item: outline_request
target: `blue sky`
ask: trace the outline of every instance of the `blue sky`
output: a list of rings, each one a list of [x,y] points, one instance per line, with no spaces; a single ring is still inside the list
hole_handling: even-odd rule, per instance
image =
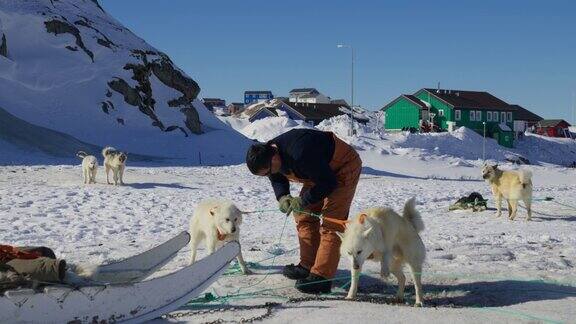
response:
[[[399,95],[414,92],[423,87],[435,87],[439,81],[442,88],[487,91],[510,103],[519,104],[547,118],[562,118],[574,121],[573,109],[576,99],[576,1],[440,1],[309,1],[127,0],[99,0],[107,11],[138,35],[160,50],[165,52],[186,72],[201,85],[201,97],[220,97],[229,101],[242,101],[244,90],[270,89],[278,96],[285,96],[292,88],[314,87],[332,98],[350,99],[350,51],[336,48],[337,43],[352,44],[356,51],[356,83],[355,102],[365,108],[373,110],[381,107]]]

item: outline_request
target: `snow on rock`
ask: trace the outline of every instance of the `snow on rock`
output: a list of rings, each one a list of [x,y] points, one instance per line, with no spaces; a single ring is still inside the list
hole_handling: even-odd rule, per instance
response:
[[[199,154],[204,154],[208,163],[228,163],[239,162],[248,141],[216,118],[196,98],[200,90],[198,84],[177,67],[167,55],[149,45],[105,12],[97,1],[51,0],[32,0],[28,1],[0,1],[0,98],[0,107],[16,117],[37,126],[65,133],[81,141],[98,146],[110,145],[134,153],[182,159],[195,163]]]

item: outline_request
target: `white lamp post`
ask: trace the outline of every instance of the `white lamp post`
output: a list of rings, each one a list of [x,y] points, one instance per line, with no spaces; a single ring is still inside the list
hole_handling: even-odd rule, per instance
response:
[[[337,48],[350,48],[351,50],[351,97],[350,118],[350,126],[349,135],[352,136],[353,134],[353,121],[354,121],[353,117],[354,99],[354,48],[349,45],[339,44],[338,43]]]
[[[485,156],[485,151],[486,135],[486,122],[482,122],[483,126],[483,153],[482,155],[484,163],[486,161]]]

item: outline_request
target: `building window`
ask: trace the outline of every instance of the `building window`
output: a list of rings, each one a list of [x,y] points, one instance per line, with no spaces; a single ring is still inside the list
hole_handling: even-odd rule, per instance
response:
[[[475,112],[475,111],[470,111],[470,121],[475,121],[475,115],[476,117]]]
[[[499,120],[499,116],[498,112],[493,112],[493,120],[496,122],[500,121]]]
[[[512,112],[508,112],[507,115],[508,122],[512,122],[513,118],[512,117]]]
[[[476,121],[481,121],[482,119],[482,112],[480,111],[476,111]]]
[[[488,122],[492,121],[492,112],[488,111],[487,114],[487,121],[490,121]]]
[[[506,112],[501,112],[501,120],[504,124],[506,121]]]
[[[460,121],[461,119],[461,111],[459,110],[455,110],[455,120]]]
[[[444,110],[440,109],[438,112],[438,116],[441,117],[445,116],[444,115]]]

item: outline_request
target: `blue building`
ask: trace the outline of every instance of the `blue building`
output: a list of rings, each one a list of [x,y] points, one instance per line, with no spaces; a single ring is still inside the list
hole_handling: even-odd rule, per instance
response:
[[[248,105],[259,102],[272,99],[274,98],[274,96],[271,91],[245,91],[244,94],[244,102],[247,106]]]

